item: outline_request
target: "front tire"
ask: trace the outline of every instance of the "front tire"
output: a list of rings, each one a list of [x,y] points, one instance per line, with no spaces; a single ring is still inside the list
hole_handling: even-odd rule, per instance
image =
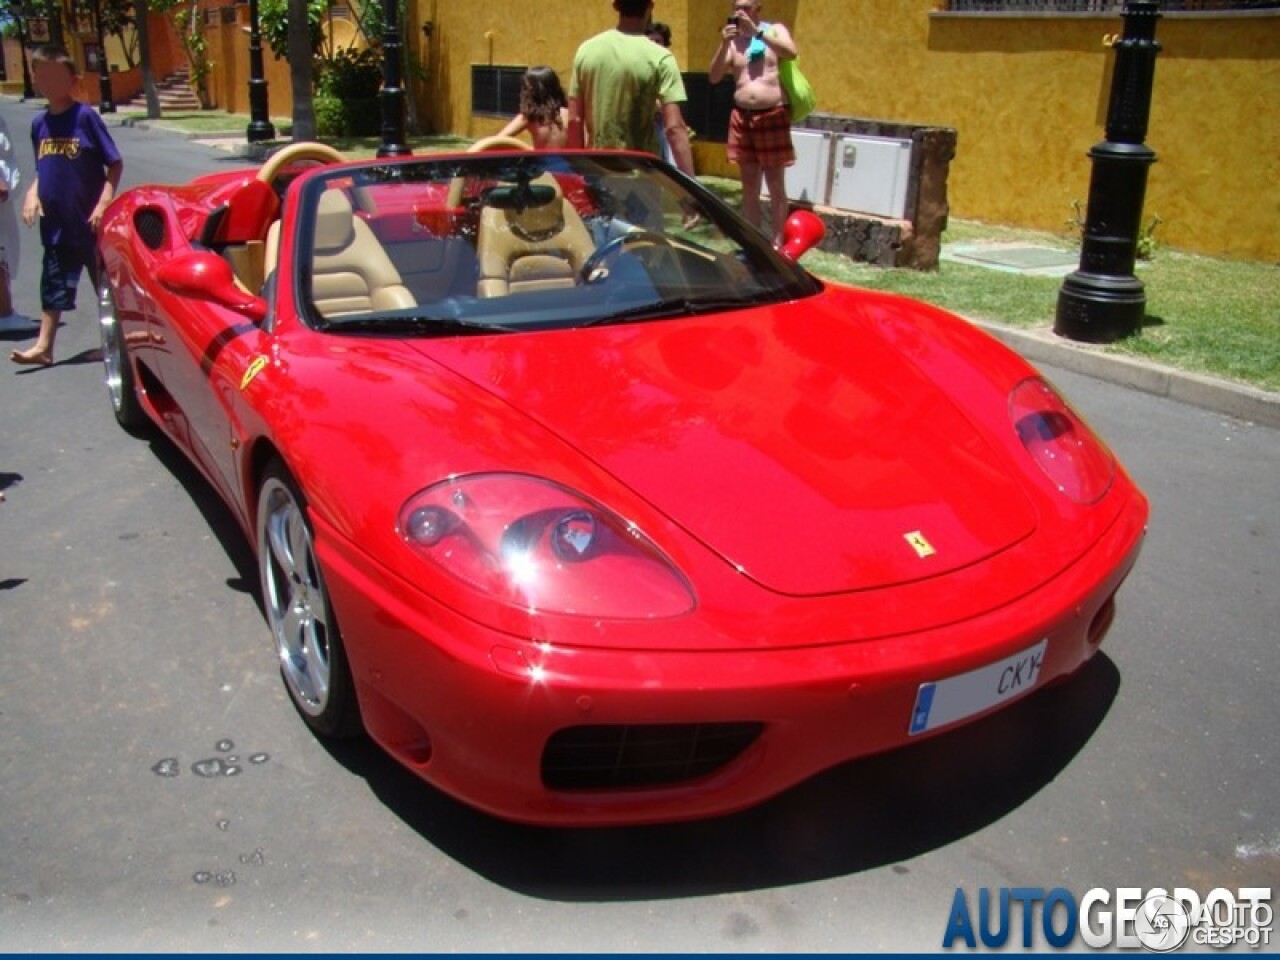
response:
[[[275,461],[266,469],[259,491],[257,515],[257,539],[260,576],[264,608],[280,662],[282,677],[293,703],[311,730],[324,737],[347,737],[359,734],[363,729],[348,662],[314,550],[314,535],[306,513],[306,500],[282,463]]]
[[[97,295],[101,351],[104,368],[104,378],[115,418],[120,426],[131,433],[140,433],[147,425],[148,421],[141,407],[134,373],[120,326],[114,293],[105,275],[105,271],[100,266]]]

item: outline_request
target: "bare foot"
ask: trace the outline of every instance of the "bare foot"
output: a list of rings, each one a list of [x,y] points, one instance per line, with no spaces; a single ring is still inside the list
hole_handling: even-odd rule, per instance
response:
[[[13,350],[10,355],[10,359],[13,363],[21,365],[48,366],[52,365],[53,359],[50,353],[46,350],[39,350],[33,347],[25,351]]]

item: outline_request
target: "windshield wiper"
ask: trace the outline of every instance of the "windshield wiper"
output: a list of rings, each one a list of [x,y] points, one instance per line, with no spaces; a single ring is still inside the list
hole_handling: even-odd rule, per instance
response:
[[[433,316],[372,315],[350,319],[337,319],[326,322],[323,328],[326,332],[356,333],[433,335],[481,335],[493,333],[512,332],[513,328],[500,325],[471,323],[457,318]]]
[[[726,310],[744,309],[757,303],[758,299],[749,297],[729,297],[699,298],[677,297],[647,303],[610,313],[584,322],[580,326],[600,326],[631,321],[669,318],[675,316],[691,316]]]

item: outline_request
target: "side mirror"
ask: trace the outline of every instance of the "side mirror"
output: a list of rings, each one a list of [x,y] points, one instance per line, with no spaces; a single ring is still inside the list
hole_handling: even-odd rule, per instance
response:
[[[210,302],[242,315],[259,324],[266,316],[268,306],[263,298],[247,293],[237,285],[229,265],[224,259],[210,252],[197,251],[185,254],[163,264],[157,272],[157,279],[166,290],[179,296]]]
[[[778,249],[784,256],[795,262],[806,252],[820,243],[825,235],[825,224],[816,214],[806,210],[797,210],[790,215],[786,222],[783,233],[783,239]]]

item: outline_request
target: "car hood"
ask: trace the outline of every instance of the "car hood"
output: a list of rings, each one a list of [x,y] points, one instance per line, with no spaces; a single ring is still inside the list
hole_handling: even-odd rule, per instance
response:
[[[1037,517],[1008,454],[986,438],[942,387],[928,379],[855,310],[855,300],[824,295],[782,306],[678,320],[528,334],[416,342],[416,348],[547,428],[605,469],[757,583],[779,593],[802,596],[872,589],[933,577],[980,562],[1031,534]]]

